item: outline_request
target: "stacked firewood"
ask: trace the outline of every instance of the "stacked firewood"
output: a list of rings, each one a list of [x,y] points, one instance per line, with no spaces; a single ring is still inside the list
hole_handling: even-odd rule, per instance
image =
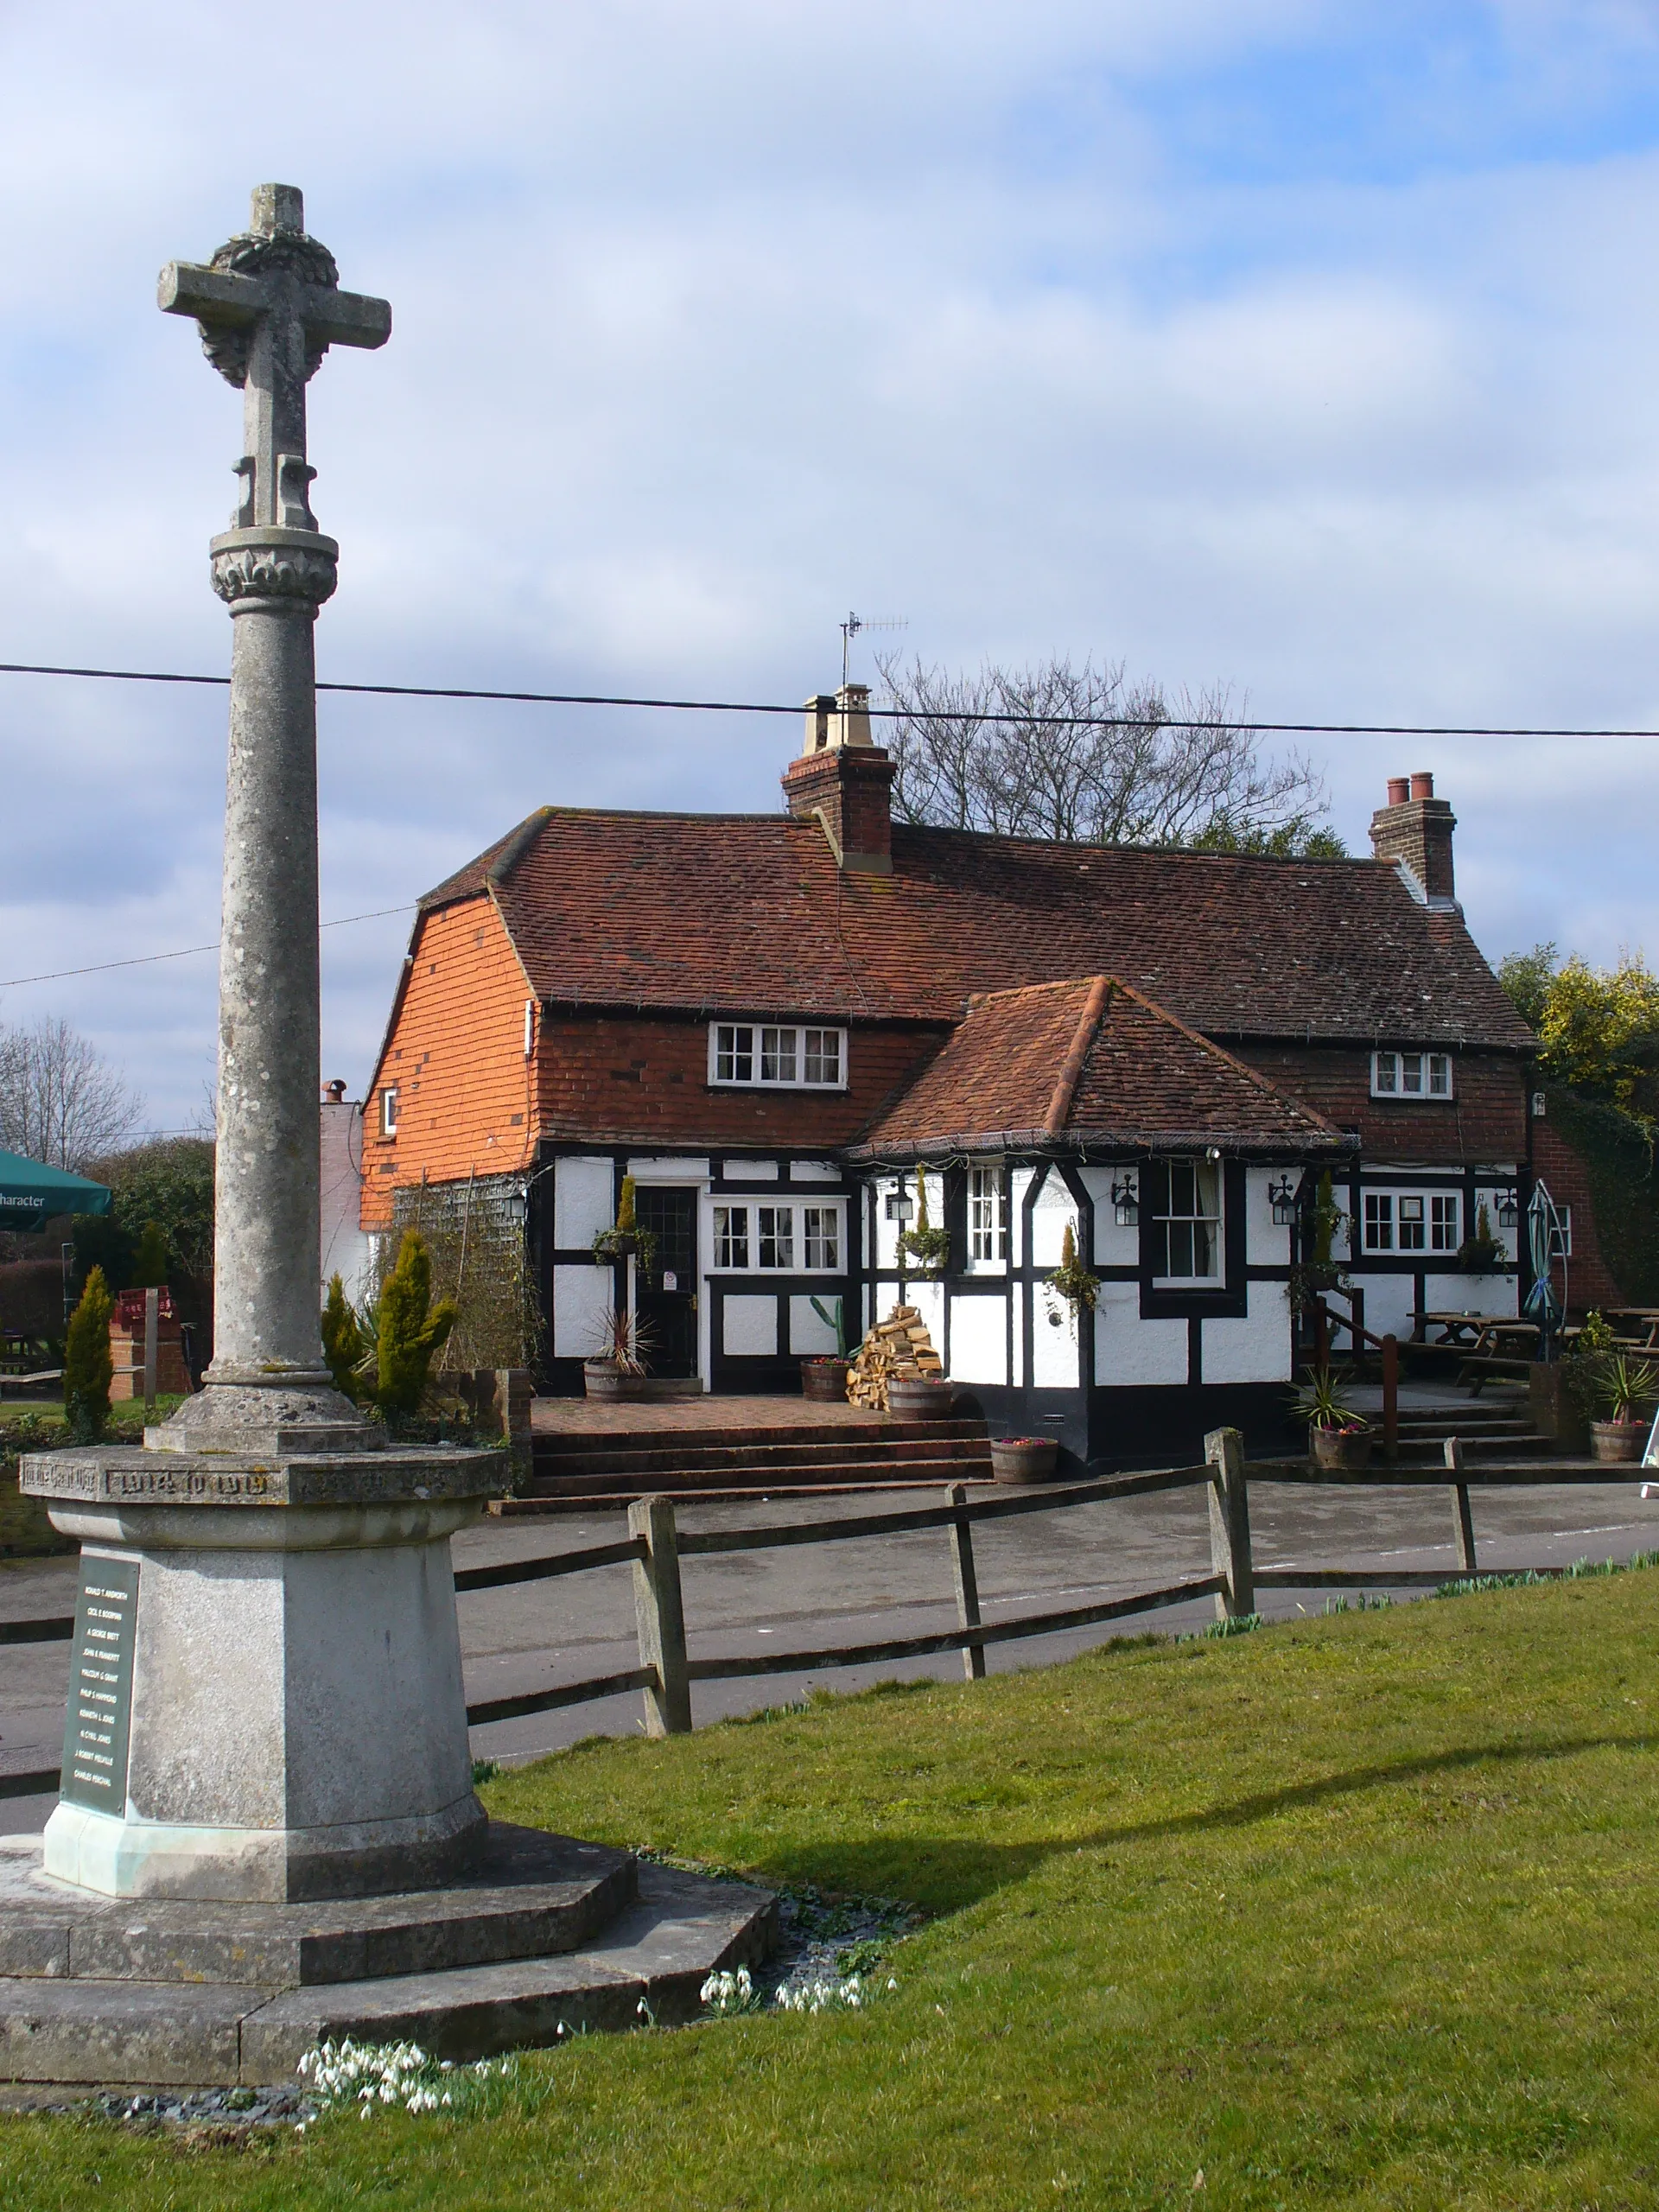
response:
[[[942,1380],[944,1368],[918,1308],[902,1304],[895,1307],[887,1319],[874,1325],[853,1359],[848,1378],[848,1398],[852,1404],[882,1412],[888,1411],[888,1384],[893,1378]]]

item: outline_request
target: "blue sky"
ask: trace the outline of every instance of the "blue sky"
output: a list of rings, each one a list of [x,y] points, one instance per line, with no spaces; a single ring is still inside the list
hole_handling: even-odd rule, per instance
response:
[[[265,177],[297,182],[347,284],[393,300],[395,335],[382,354],[330,357],[311,390],[316,507],[344,546],[341,588],[319,628],[321,669],[334,677],[796,699],[834,679],[845,609],[906,616],[906,648],[944,664],[1091,652],[1174,686],[1224,683],[1264,719],[1659,724],[1659,330],[1651,274],[1659,198],[1659,4],[1334,1],[575,0],[471,10],[336,4],[302,14],[304,45],[201,3],[27,9],[0,3],[0,68],[15,101],[0,155],[0,658],[222,670],[229,626],[206,585],[205,542],[228,511],[238,405],[152,293],[160,262],[210,253]],[[223,697],[0,677],[2,977],[203,942],[216,934]],[[539,803],[771,808],[794,733],[768,723],[328,700],[321,715],[325,915],[402,905]],[[1652,744],[1311,741],[1351,847],[1390,773],[1431,766],[1458,812],[1459,889],[1489,953],[1553,937],[1600,958],[1659,941],[1648,851],[1659,752]],[[202,958],[0,993],[0,1021],[64,1013],[129,1067],[160,1128],[191,1119],[212,1072],[213,963]],[[395,917],[325,938],[325,1071],[361,1086],[389,1001],[405,925]]]

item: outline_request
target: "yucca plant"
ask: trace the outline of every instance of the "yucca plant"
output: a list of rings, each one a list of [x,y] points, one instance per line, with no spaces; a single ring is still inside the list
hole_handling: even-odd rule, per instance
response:
[[[1650,1361],[1632,1358],[1620,1351],[1601,1357],[1595,1382],[1598,1402],[1607,1409],[1604,1417],[1619,1425],[1636,1424],[1659,1397],[1659,1369]]]
[[[1345,1433],[1364,1430],[1369,1425],[1344,1397],[1339,1382],[1327,1366],[1309,1370],[1306,1378],[1293,1395],[1294,1414],[1312,1428]]]

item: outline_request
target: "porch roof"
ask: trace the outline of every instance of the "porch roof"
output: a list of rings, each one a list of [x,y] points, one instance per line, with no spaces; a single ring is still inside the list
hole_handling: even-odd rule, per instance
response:
[[[966,1016],[932,1061],[847,1156],[855,1160],[905,1160],[979,1153],[1095,1150],[1116,1154],[1217,1150],[1272,1160],[1338,1155],[1357,1142],[1120,979],[1099,976],[988,994],[971,999]]]

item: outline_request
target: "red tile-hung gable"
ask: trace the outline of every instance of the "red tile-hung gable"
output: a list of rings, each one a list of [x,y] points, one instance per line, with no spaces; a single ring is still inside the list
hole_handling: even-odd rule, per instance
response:
[[[553,1007],[543,1013],[537,1056],[539,1125],[548,1141],[671,1144],[704,1149],[823,1148],[846,1145],[931,1056],[948,1033],[944,1026],[851,1026],[848,1041],[846,1090],[790,1090],[709,1084],[708,1020]]]
[[[531,1067],[524,1054],[526,977],[492,899],[478,896],[421,916],[367,1105],[361,1220],[369,1232],[391,1227],[395,1191],[426,1179],[435,1183],[510,1173],[531,1163],[537,1138]],[[381,1136],[381,1091],[393,1084],[398,1090],[398,1125],[395,1139]]]
[[[1462,1052],[1454,1055],[1453,1097],[1446,1102],[1381,1101],[1370,1095],[1371,1057],[1368,1051],[1328,1046],[1276,1047],[1243,1043],[1235,1048],[1241,1058],[1343,1128],[1358,1130],[1367,1161],[1453,1165],[1516,1163],[1526,1158],[1528,1095],[1525,1065],[1508,1056]]]

